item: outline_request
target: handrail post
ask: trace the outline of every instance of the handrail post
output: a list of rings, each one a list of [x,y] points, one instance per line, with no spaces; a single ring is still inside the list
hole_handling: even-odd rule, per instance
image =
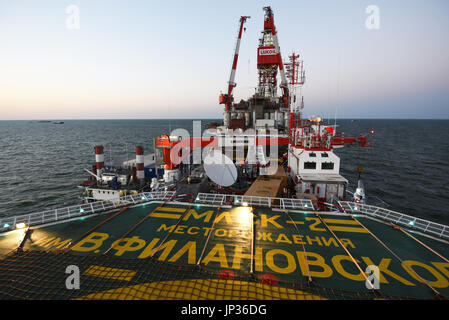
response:
[[[446,228],[446,226],[444,226],[440,234],[440,236],[441,238]]]

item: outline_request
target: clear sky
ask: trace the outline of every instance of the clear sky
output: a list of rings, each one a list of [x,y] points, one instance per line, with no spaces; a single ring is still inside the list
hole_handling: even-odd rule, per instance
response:
[[[226,90],[240,15],[250,15],[242,41],[234,94],[236,101],[251,96],[257,83],[256,50],[263,25],[263,5],[272,5],[284,61],[293,49],[304,58],[307,80],[303,90],[306,105],[304,113],[333,118],[337,109],[338,118],[449,118],[449,0],[419,0],[331,0],[223,1],[57,0],[0,0],[0,119],[68,119],[165,118],[220,118],[224,107],[218,104],[219,91]],[[379,30],[369,30],[365,24],[368,15],[365,11],[370,4],[379,7]],[[74,4],[79,10],[79,29],[67,29],[67,6]]]

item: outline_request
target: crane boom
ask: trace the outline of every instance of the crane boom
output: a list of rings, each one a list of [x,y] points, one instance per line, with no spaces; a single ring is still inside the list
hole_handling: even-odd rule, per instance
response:
[[[237,65],[238,58],[240,46],[241,36],[242,36],[243,26],[246,21],[246,19],[251,18],[248,16],[241,16],[240,20],[240,24],[238,36],[236,43],[234,54],[234,57],[231,71],[230,78],[228,84],[228,95],[231,96],[232,94],[233,89],[236,85],[235,81],[234,83],[235,78],[235,74]]]
[[[237,39],[234,54],[233,62],[230,76],[228,84],[228,90],[227,94],[220,94],[219,101],[220,104],[225,104],[225,110],[228,111],[230,110],[233,99],[232,92],[236,85],[235,80],[235,76],[238,58],[242,33],[244,24],[246,20],[250,18],[250,16],[240,16],[240,25]]]

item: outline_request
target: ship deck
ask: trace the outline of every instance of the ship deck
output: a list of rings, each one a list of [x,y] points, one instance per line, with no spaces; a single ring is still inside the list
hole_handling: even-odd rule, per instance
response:
[[[17,253],[17,248],[23,240],[26,228],[0,234],[0,298],[112,299],[386,299],[431,299],[449,296],[449,246],[447,241],[402,228],[366,215],[279,209],[264,207],[206,205],[202,204],[153,201],[129,207],[34,227],[29,239],[24,242],[23,252]],[[76,265],[80,271],[80,290],[69,290],[66,286],[66,267]],[[378,266],[380,274],[379,290],[368,289],[366,268],[371,265]]]

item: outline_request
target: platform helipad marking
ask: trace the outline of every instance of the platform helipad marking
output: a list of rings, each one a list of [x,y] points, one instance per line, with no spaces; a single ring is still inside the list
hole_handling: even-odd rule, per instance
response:
[[[180,214],[163,213],[159,212],[153,212],[151,215],[151,217],[162,218],[177,219],[181,218],[182,215]]]
[[[330,230],[335,231],[349,232],[364,233],[368,233],[368,232],[365,228],[361,227],[359,223],[357,221],[344,219],[338,219],[324,218],[323,221],[330,224],[328,226]],[[306,218],[306,220],[315,220],[315,224],[314,222],[311,226],[310,224],[310,230],[317,231],[325,231],[325,229],[323,228],[317,228],[316,226],[321,224],[321,222],[315,218]],[[352,225],[347,227],[345,226],[340,226],[342,225]],[[338,226],[334,225],[336,224],[340,224]],[[357,227],[353,226],[356,225]]]
[[[345,224],[357,225],[360,226],[360,225],[357,221],[351,220],[342,219],[338,219],[324,218],[323,220],[327,223]]]
[[[302,221],[286,221],[286,223],[291,224],[304,224],[304,222]]]
[[[329,229],[333,231],[351,232],[358,233],[367,233],[369,232],[362,228],[353,227],[349,227],[335,226],[329,226]]]
[[[182,213],[186,211],[186,208],[179,208],[165,207],[161,207],[157,209],[159,210],[157,211],[165,211],[174,212],[178,212]]]
[[[311,293],[299,290],[277,286],[273,286],[266,284],[235,280],[209,279],[193,279],[191,280],[172,280],[157,282],[152,282],[98,292],[77,298],[75,300],[88,300],[92,299],[97,300],[103,299],[110,300],[171,300],[175,299],[194,300],[205,300],[203,299],[216,300],[246,299],[269,300],[287,299],[294,300],[328,300],[327,298]]]
[[[112,279],[122,280],[127,281],[131,281],[132,279],[136,273],[136,271],[131,270],[114,268],[91,265],[84,273],[84,275],[93,276]]]

